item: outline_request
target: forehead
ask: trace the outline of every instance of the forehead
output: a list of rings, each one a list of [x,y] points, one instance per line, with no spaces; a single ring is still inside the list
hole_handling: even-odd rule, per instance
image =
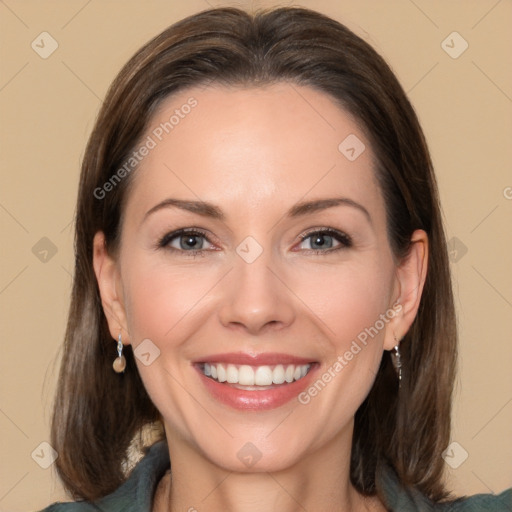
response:
[[[355,200],[377,204],[381,199],[374,173],[374,158],[366,137],[354,118],[334,102],[330,96],[309,87],[281,83],[263,87],[230,88],[221,86],[197,87],[185,90],[164,100],[153,116],[141,142],[149,148],[135,173],[131,195],[136,196],[138,208],[142,209],[167,196],[206,200],[235,207],[240,212],[266,205],[275,208],[304,199],[341,193]]]

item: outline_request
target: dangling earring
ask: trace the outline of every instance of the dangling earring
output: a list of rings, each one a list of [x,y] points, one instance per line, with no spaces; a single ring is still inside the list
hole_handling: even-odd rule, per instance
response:
[[[124,356],[122,354],[123,349],[123,345],[121,336],[121,332],[118,337],[117,347],[118,357],[114,360],[113,364],[113,368],[116,373],[123,373],[126,367],[126,360]]]
[[[396,344],[393,350],[392,357],[392,361],[399,380],[399,386],[401,385],[402,373],[402,367],[401,356],[399,348],[399,343],[396,337],[396,335],[394,335],[394,337]]]

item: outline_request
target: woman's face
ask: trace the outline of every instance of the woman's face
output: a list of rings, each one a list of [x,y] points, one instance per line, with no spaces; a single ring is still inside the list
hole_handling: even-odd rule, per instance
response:
[[[395,346],[393,335],[404,335],[403,292],[386,233],[385,203],[373,172],[373,156],[369,143],[354,120],[327,96],[308,87],[279,84],[261,88],[193,88],[168,98],[155,115],[143,141],[149,149],[141,159],[126,203],[118,258],[111,261],[113,276],[108,316],[113,338],[121,330],[124,342],[133,344],[139,371],[149,395],[164,419],[167,435],[193,453],[229,470],[269,471],[285,468],[340,441],[349,447],[355,413],[372,386],[384,350]]]

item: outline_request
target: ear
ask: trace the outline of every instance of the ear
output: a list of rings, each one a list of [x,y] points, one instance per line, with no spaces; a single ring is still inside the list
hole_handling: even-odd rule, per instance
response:
[[[392,350],[407,333],[417,314],[427,273],[428,261],[428,236],[424,230],[415,230],[412,235],[411,240],[411,245],[409,253],[405,256],[396,269],[396,289],[398,290],[397,297],[392,307],[396,314],[388,326],[385,337],[384,346],[385,350]]]
[[[115,341],[121,333],[123,344],[129,344],[130,341],[127,329],[126,315],[123,296],[122,285],[118,264],[112,256],[108,253],[103,232],[97,232],[94,237],[93,244],[93,265],[98,285],[102,303],[103,310],[106,317],[111,335]]]

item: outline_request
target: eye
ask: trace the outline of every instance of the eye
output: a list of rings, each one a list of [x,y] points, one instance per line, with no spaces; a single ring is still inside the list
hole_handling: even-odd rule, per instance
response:
[[[351,238],[346,234],[331,228],[323,228],[321,229],[317,229],[308,233],[301,235],[302,244],[305,243],[309,244],[309,248],[305,247],[306,251],[311,251],[316,254],[323,253],[329,253],[353,246],[352,244]],[[338,246],[334,246],[335,242],[337,242]]]
[[[166,234],[158,243],[158,247],[178,252],[187,253],[187,255],[196,255],[212,248],[205,247],[204,240],[207,244],[211,244],[208,239],[205,233],[196,229],[182,229]]]

